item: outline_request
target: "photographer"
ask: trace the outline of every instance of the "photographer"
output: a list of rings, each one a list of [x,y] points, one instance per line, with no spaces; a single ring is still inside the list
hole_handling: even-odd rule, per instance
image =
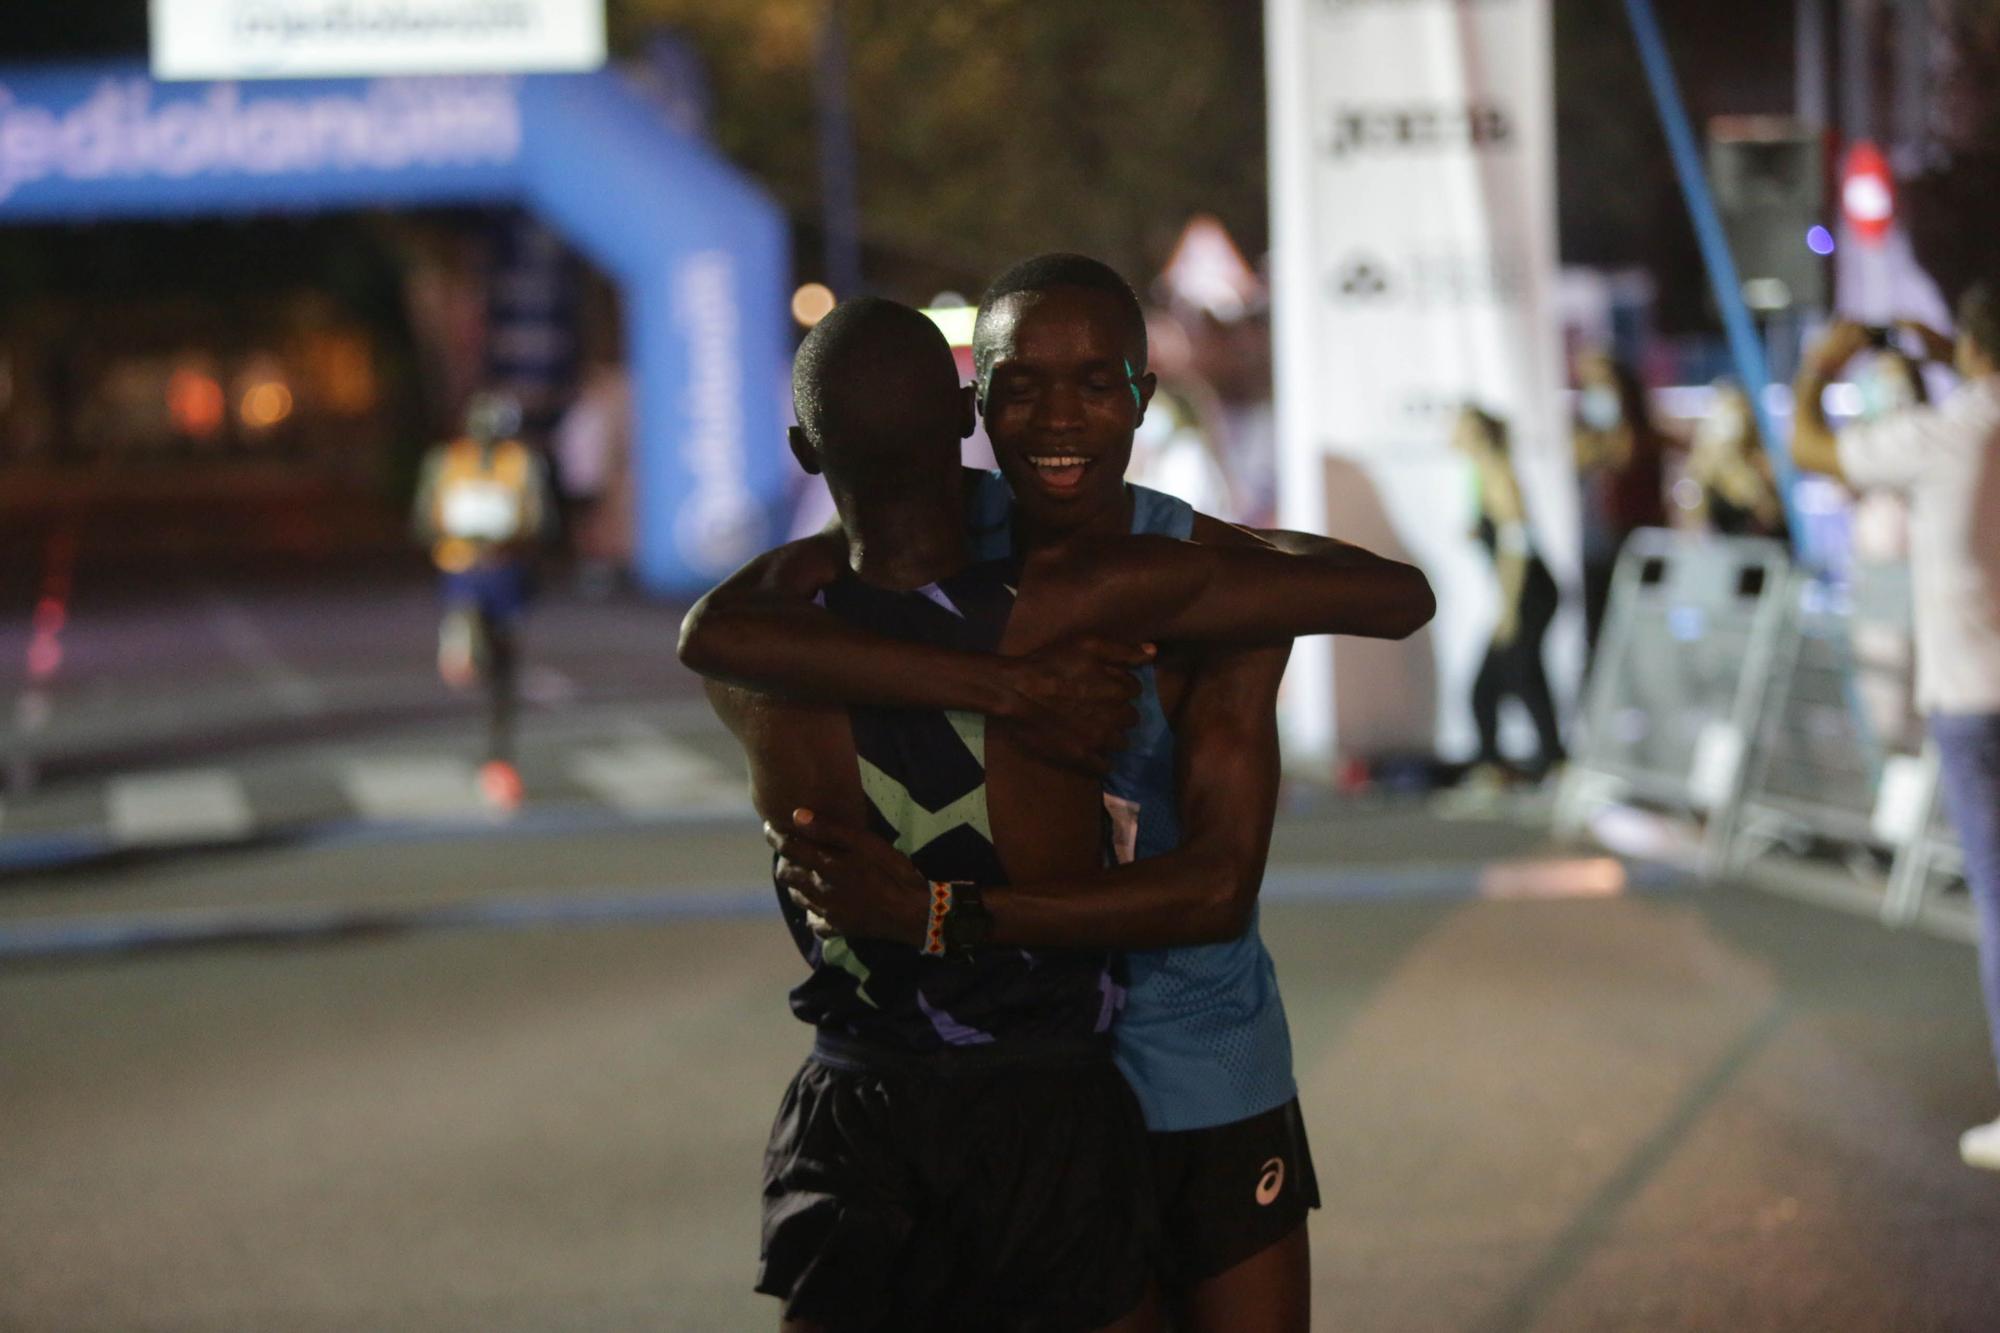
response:
[[[1880,337],[1858,324],[1837,323],[1808,354],[1796,387],[1795,463],[1802,468],[1826,474],[1857,489],[1891,489],[1907,494],[1910,506],[1910,564],[1915,616],[1918,704],[1926,712],[1941,760],[1943,793],[1963,847],[1967,882],[1977,912],[1980,971],[1990,1030],[2000,1060],[2000,298],[1984,285],[1971,289],[1959,303],[1957,342],[1915,323],[1900,326],[1933,360],[1952,362],[1964,382],[1940,406],[1911,406],[1835,433],[1822,411],[1822,392],[1846,362]],[[1965,1132],[1960,1153],[1968,1164],[2000,1171],[2000,1119]]]

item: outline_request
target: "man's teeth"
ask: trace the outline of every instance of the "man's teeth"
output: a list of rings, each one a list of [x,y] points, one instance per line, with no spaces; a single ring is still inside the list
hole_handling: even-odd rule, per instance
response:
[[[1088,458],[1081,456],[1039,456],[1029,460],[1037,467],[1054,469],[1075,466],[1080,466],[1089,462]]]

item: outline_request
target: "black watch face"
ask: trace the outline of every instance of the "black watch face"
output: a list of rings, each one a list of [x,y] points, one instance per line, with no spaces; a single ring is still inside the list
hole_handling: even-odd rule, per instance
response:
[[[961,901],[956,902],[942,925],[947,947],[963,949],[976,947],[983,944],[990,933],[992,920],[991,915],[979,901]]]

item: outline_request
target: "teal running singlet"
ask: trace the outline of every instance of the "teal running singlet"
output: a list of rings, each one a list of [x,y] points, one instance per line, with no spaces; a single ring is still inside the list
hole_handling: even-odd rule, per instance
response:
[[[1113,1031],[1115,1056],[1140,1102],[1148,1129],[1157,1132],[1202,1129],[1243,1120],[1284,1104],[1296,1096],[1289,1031],[1271,960],[1262,942],[1254,910],[1243,936],[1216,944],[1127,952],[1127,999]],[[1109,804],[1130,803],[1137,818],[1136,854],[1141,859],[1173,850],[1180,842],[1174,742],[1150,668],[1143,668],[1139,720],[1105,785]],[[1009,557],[1013,547],[1013,498],[999,472],[984,475],[972,492],[968,512],[977,556],[985,560]],[[1183,500],[1132,485],[1134,533],[1190,538],[1194,512]]]

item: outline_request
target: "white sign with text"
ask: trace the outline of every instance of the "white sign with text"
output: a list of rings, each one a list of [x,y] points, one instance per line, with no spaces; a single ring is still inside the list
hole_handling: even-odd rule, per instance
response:
[[[150,0],[152,73],[161,80],[186,80],[587,71],[603,66],[606,56],[604,0]]]
[[[1284,525],[1350,538],[1421,565],[1439,594],[1433,629],[1403,645],[1301,643],[1284,701],[1289,748],[1308,760],[1396,751],[1432,751],[1463,758],[1471,749],[1470,687],[1494,624],[1497,598],[1487,557],[1469,536],[1476,515],[1469,467],[1448,448],[1458,407],[1471,402],[1507,421],[1538,550],[1562,586],[1574,586],[1579,557],[1576,481],[1560,393],[1563,375],[1557,318],[1551,29],[1548,0],[1267,0],[1280,516]],[[1577,670],[1573,628],[1560,621],[1548,658],[1558,698],[1569,697]]]

